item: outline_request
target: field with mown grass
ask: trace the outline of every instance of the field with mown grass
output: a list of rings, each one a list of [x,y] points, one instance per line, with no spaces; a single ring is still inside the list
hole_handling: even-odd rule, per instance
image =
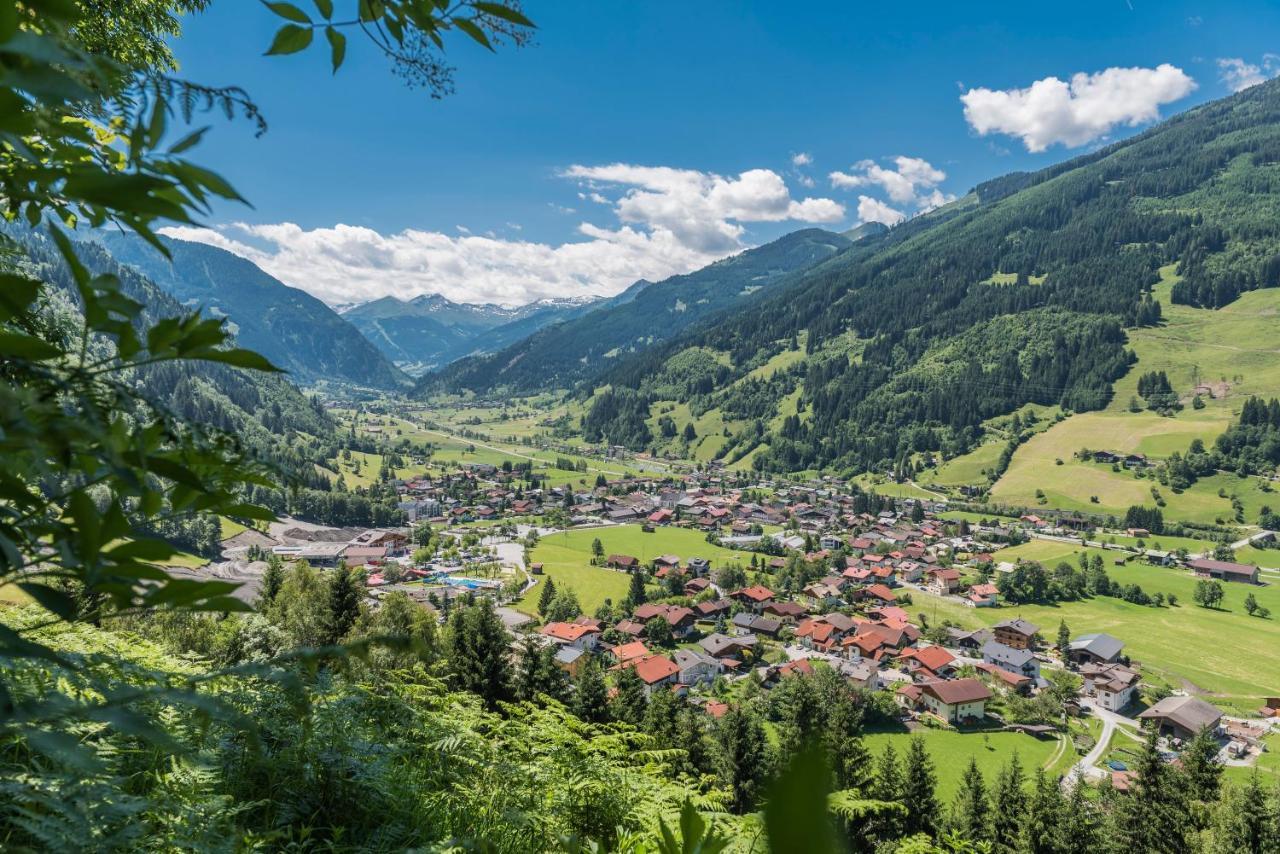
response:
[[[1128,603],[1116,598],[1100,597],[1055,605],[1012,605],[988,609],[976,609],[920,591],[910,591],[914,603],[906,608],[914,617],[922,612],[931,624],[948,619],[964,627],[976,628],[1019,615],[1040,626],[1042,634],[1051,644],[1060,620],[1066,621],[1073,635],[1106,631],[1125,642],[1125,651],[1148,672],[1184,689],[1204,691],[1204,698],[1220,706],[1243,713],[1254,713],[1264,696],[1280,695],[1280,658],[1271,652],[1280,648],[1280,583],[1260,586],[1226,583],[1222,610],[1209,610],[1194,604],[1192,599],[1197,578],[1186,570],[1156,567],[1134,559],[1124,566],[1113,565],[1117,552],[1089,549],[1089,554],[1103,554],[1107,573],[1115,583],[1140,585],[1147,593],[1175,594],[1178,606],[1158,608]],[[1036,542],[996,553],[999,560],[1021,557],[1039,560],[1051,569],[1061,559],[1076,565],[1079,550],[1063,543]],[[1268,619],[1248,616],[1243,609],[1244,598],[1250,593],[1274,615]]]
[[[944,805],[949,805],[957,790],[971,755],[991,786],[1001,768],[1005,766],[1016,751],[1025,771],[1030,775],[1039,767],[1054,773],[1066,773],[1078,757],[1070,745],[1061,749],[1062,738],[1041,739],[1022,733],[1001,731],[969,732],[925,728],[911,733],[904,730],[884,731],[868,731],[864,737],[864,744],[877,758],[888,744],[892,745],[900,760],[905,756],[912,738],[918,736],[924,739],[927,750],[932,758],[937,776],[937,795]]]
[[[715,570],[729,562],[748,563],[751,555],[708,544],[702,532],[672,527],[659,527],[651,534],[644,533],[638,524],[572,530],[544,536],[532,551],[531,562],[544,564],[544,574],[516,605],[520,611],[535,614],[543,578],[553,578],[558,589],[567,585],[576,592],[585,613],[591,614],[608,598],[617,604],[626,596],[630,583],[629,573],[589,565],[592,557],[591,544],[596,537],[601,540],[605,554],[623,554],[636,557],[646,564],[662,554],[673,554],[684,560],[693,557],[708,558]]]

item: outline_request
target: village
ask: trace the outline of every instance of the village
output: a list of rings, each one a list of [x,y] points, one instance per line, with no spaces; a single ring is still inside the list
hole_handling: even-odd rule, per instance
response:
[[[713,717],[783,681],[830,668],[867,695],[885,732],[970,734],[1017,733],[1024,748],[1065,777],[1080,775],[1124,789],[1131,777],[1125,761],[1147,727],[1157,729],[1169,760],[1203,729],[1215,735],[1224,765],[1247,768],[1259,762],[1280,712],[1280,698],[1266,698],[1247,713],[1227,713],[1195,692],[1147,678],[1121,638],[1087,625],[1036,624],[1012,601],[1034,563],[1001,557],[1027,543],[1069,543],[1110,549],[1112,567],[1132,564],[1192,576],[1205,585],[1266,588],[1257,567],[1150,547],[1150,532],[1084,530],[1036,515],[979,519],[949,511],[946,502],[880,496],[828,478],[806,484],[732,483],[714,473],[596,480],[594,487],[527,485],[514,467],[466,463],[439,478],[419,477],[395,482],[408,526],[373,530],[327,528],[288,520],[228,537],[215,572],[251,583],[269,559],[361,568],[371,608],[391,591],[403,592],[444,619],[457,601],[491,596],[513,637],[513,658],[534,644],[553,649],[555,665],[575,681],[590,662],[615,682],[624,669],[635,672],[647,696],[670,691]],[[977,628],[920,607],[927,600],[934,612],[991,615]],[[1107,572],[1096,555],[1080,576]],[[1107,533],[1123,534],[1138,545],[1107,544]]]

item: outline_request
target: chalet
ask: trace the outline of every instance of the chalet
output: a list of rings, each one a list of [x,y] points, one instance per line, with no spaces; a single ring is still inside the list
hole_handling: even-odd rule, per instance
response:
[[[863,590],[862,595],[864,599],[869,599],[888,604],[896,604],[897,598],[891,589],[882,584],[873,584]]]
[[[946,595],[954,593],[959,589],[961,574],[959,570],[952,568],[935,568],[930,570],[925,574],[926,580],[926,586],[932,591],[940,595]]]
[[[624,666],[651,654],[649,650],[641,640],[615,645],[609,652],[618,665]]]
[[[684,685],[711,684],[723,670],[722,665],[714,657],[700,650],[683,648],[677,650],[672,656],[679,671],[677,679],[679,683]]]
[[[555,653],[553,659],[555,666],[567,673],[572,678],[576,678],[579,674],[583,665],[589,655],[587,651],[581,648],[570,646],[561,646]]]
[[[763,614],[780,621],[786,625],[793,625],[808,613],[807,607],[794,602],[771,602],[763,607]]]
[[[1077,665],[1094,664],[1103,664],[1117,661],[1121,656],[1124,645],[1122,641],[1110,635],[1103,633],[1094,633],[1078,636],[1069,642],[1068,656],[1071,662]]]
[[[714,619],[728,614],[732,607],[732,602],[727,597],[715,600],[710,600],[698,603],[694,605],[694,610],[699,619]]]
[[[971,607],[992,607],[998,603],[999,590],[994,584],[986,583],[972,586],[965,598],[965,604]]]
[[[1030,650],[1010,647],[996,640],[986,642],[981,651],[983,661],[1021,675],[1038,680],[1040,675],[1039,662]]]
[[[1216,732],[1221,724],[1222,714],[1216,707],[1198,698],[1190,696],[1169,696],[1137,715],[1140,721],[1154,725],[1161,734],[1183,739],[1190,739],[1206,728]]]
[[[926,647],[908,649],[899,656],[898,660],[916,681],[931,681],[950,678],[956,674],[956,657],[941,646],[928,646]]]
[[[687,568],[690,574],[695,577],[702,578],[706,577],[710,575],[710,562],[708,559],[695,557],[689,559],[687,563]]]
[[[629,555],[615,554],[610,554],[606,561],[606,566],[615,569],[630,571],[634,571],[640,567],[641,563],[638,558]]]
[[[814,607],[823,607],[838,604],[841,600],[841,589],[839,585],[825,581],[813,582],[805,586],[800,596]]]
[[[633,613],[634,619],[647,624],[650,620],[658,618],[665,620],[671,628],[674,637],[678,638],[686,636],[693,630],[696,619],[694,612],[688,607],[647,603],[637,607]]]
[[[1225,581],[1229,581],[1256,584],[1259,580],[1259,571],[1257,567],[1232,562],[1207,559],[1194,559],[1189,561],[1187,565],[1197,576]]]
[[[1030,695],[1034,682],[1030,677],[1015,673],[995,665],[984,662],[978,662],[974,668],[990,677],[998,685],[1009,691],[1024,695]]]
[[[674,519],[674,514],[670,509],[662,508],[650,514],[647,518],[648,523],[656,525],[669,523]]]
[[[837,662],[836,667],[839,673],[856,686],[869,691],[879,690],[880,685],[878,668],[865,661],[857,662]]]
[[[558,622],[551,622],[541,628],[540,633],[559,645],[576,647],[582,649],[593,649],[599,641],[600,631],[592,627],[574,623]]]
[[[960,723],[980,720],[985,717],[985,703],[993,696],[989,688],[979,679],[944,680],[925,682],[915,686],[916,707],[931,712],[949,723]]]
[[[1033,646],[1035,637],[1040,627],[1019,618],[998,622],[993,628],[995,640],[1004,645],[1017,649],[1027,649]]]
[[[679,568],[681,562],[679,557],[675,555],[667,554],[655,558],[652,563],[655,570],[663,568],[671,569],[675,568]]]
[[[718,659],[729,657],[743,658],[753,652],[758,642],[757,638],[753,635],[742,635],[731,637],[716,632],[698,641],[698,645],[710,655]]]
[[[711,582],[706,577],[697,577],[690,580],[684,584],[683,591],[686,596],[694,597],[711,588]]]
[[[779,620],[755,615],[745,611],[734,615],[731,621],[735,631],[741,634],[763,634],[774,638],[781,632],[782,624]]]
[[[644,623],[628,618],[619,621],[615,627],[616,631],[624,635],[632,637],[639,637],[644,633],[645,627]]]
[[[670,658],[660,655],[653,655],[636,661],[632,666],[645,686],[646,695],[650,695],[656,690],[664,686],[676,684],[680,670],[678,666]]]
[[[761,585],[755,585],[734,592],[730,594],[732,598],[758,614],[762,611],[763,607],[774,599],[775,595],[773,591]]]
[[[1113,712],[1119,712],[1133,701],[1138,691],[1141,676],[1135,671],[1121,664],[1111,663],[1086,663],[1080,670],[1083,681],[1083,690],[1086,695],[1094,697],[1099,706]]]

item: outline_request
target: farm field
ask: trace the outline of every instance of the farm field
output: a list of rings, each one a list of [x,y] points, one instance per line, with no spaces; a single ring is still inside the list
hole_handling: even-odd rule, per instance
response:
[[[1039,625],[1045,638],[1051,638],[1060,620],[1065,620],[1073,633],[1107,632],[1126,642],[1126,652],[1148,672],[1189,690],[1204,690],[1204,698],[1221,706],[1251,713],[1261,704],[1260,697],[1280,694],[1280,660],[1262,651],[1280,648],[1280,585],[1226,584],[1223,610],[1208,610],[1193,604],[1192,596],[1197,578],[1182,570],[1160,568],[1137,562],[1118,567],[1108,562],[1106,570],[1113,581],[1124,584],[1137,583],[1148,593],[1176,594],[1179,606],[1157,608],[1101,597],[1051,606],[1023,605],[978,610],[913,589],[913,604],[907,608],[913,614],[924,613],[931,624],[947,619],[972,629],[1018,615]],[[1241,604],[1249,592],[1276,616],[1266,620],[1246,615]],[[1050,566],[1060,560],[1076,561],[1071,553],[1050,558]]]
[[[651,534],[644,533],[638,524],[566,531],[543,537],[532,551],[530,561],[544,564],[544,577],[553,578],[558,588],[567,584],[576,592],[585,613],[592,614],[608,597],[616,603],[626,596],[630,582],[628,573],[590,565],[592,540],[599,537],[606,554],[628,554],[646,563],[663,554],[673,554],[682,558],[703,557],[711,560],[714,569],[728,562],[742,562],[742,553],[709,544],[701,533],[687,529],[660,527]],[[515,607],[527,613],[535,613],[542,582],[540,578]]]
[[[994,785],[996,775],[1009,761],[1015,751],[1028,775],[1034,774],[1035,769],[1045,767],[1058,753],[1060,738],[1040,739],[1023,733],[998,731],[984,732],[962,732],[946,730],[923,729],[913,733],[902,731],[868,731],[864,736],[864,744],[877,759],[886,746],[891,744],[901,761],[909,747],[911,738],[918,736],[923,738],[934,765],[937,776],[937,796],[944,805],[949,805],[954,796],[969,760],[972,755],[990,785]],[[1068,745],[1067,752],[1074,760],[1075,752]],[[1060,764],[1054,760],[1051,767],[1056,771]]]

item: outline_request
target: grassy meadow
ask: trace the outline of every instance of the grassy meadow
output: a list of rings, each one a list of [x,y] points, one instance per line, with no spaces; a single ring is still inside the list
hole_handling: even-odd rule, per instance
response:
[[[567,585],[576,592],[585,613],[593,613],[608,597],[616,603],[625,597],[630,585],[628,573],[590,565],[592,541],[597,538],[601,540],[605,554],[624,554],[634,556],[646,563],[663,554],[673,554],[683,559],[702,557],[711,560],[714,569],[728,562],[743,562],[743,554],[707,543],[704,534],[692,530],[660,526],[651,534],[644,533],[638,524],[565,531],[544,537],[532,551],[530,560],[544,565],[544,578],[553,578],[558,588]],[[535,613],[543,582],[540,577],[537,582],[515,606],[526,613]]]

